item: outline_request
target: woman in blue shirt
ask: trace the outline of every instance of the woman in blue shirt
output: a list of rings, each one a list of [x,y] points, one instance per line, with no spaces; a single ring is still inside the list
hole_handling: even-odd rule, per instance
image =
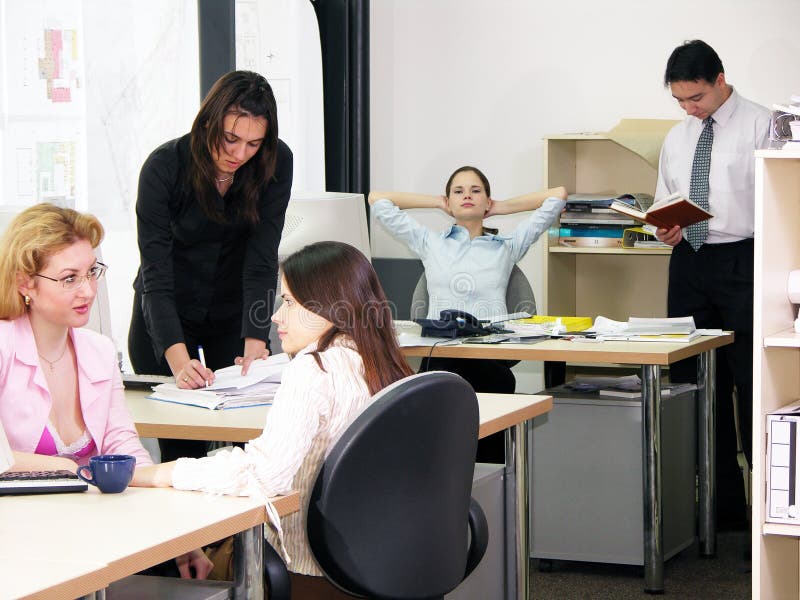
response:
[[[456,169],[447,182],[444,196],[372,191],[369,196],[371,208],[379,223],[394,237],[408,246],[421,260],[424,265],[429,295],[428,318],[438,318],[442,309],[459,309],[483,319],[506,314],[515,307],[507,307],[505,300],[509,278],[514,265],[523,258],[530,247],[553,223],[565,206],[566,188],[558,187],[501,201],[492,201],[489,181],[478,168],[466,166]],[[514,393],[516,383],[507,361],[468,359],[431,358],[423,364],[422,370],[446,370],[462,375],[478,392]],[[411,208],[438,208],[455,218],[455,223],[443,232],[437,233],[420,224],[402,210]],[[512,214],[525,211],[534,211],[508,235],[500,235],[497,231],[484,227],[483,219],[495,215]]]

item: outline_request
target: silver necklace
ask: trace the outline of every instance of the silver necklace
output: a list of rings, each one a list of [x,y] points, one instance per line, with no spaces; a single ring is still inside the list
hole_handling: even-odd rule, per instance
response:
[[[232,173],[229,177],[220,179],[219,178],[215,178],[215,180],[219,183],[224,183],[233,179],[234,175]]]
[[[54,372],[54,368],[55,364],[61,360],[65,354],[69,343],[66,343],[62,352],[60,356],[56,359],[52,361],[48,359],[39,353],[37,352],[40,358],[42,358],[49,366],[51,372]]]

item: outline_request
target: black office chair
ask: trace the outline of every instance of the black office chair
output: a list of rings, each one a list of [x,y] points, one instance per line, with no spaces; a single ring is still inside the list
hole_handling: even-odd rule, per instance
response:
[[[402,599],[441,598],[456,587],[479,565],[488,544],[488,526],[481,508],[471,495],[479,422],[477,395],[460,376],[442,372],[429,372],[405,378],[377,394],[372,404],[351,424],[329,453],[318,475],[308,503],[307,532],[311,551],[329,581],[344,591],[359,597]],[[280,558],[271,548],[267,559],[272,572]],[[273,575],[265,570],[265,578]]]

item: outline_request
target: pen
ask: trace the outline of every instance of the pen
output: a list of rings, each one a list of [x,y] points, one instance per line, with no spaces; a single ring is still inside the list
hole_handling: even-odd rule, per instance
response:
[[[199,359],[204,369],[207,368],[204,352],[202,345],[198,345],[198,353]],[[205,381],[206,387],[210,386],[208,380]]]

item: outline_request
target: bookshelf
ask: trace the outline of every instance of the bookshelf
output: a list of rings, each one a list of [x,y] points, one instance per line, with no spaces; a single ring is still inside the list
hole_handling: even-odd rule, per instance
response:
[[[754,300],[753,476],[752,497],[752,598],[770,600],[800,597],[800,525],[766,523],[766,414],[800,398],[800,335],[794,333],[793,322],[797,315],[797,308],[789,303],[786,290],[788,273],[800,267],[800,150],[761,150],[756,153]]]
[[[627,320],[628,316],[665,317],[667,312],[667,290],[670,249],[569,248],[558,245],[558,225],[549,231],[544,248],[544,278],[546,289],[542,314],[587,316],[594,317],[601,315],[617,320]],[[602,134],[547,135],[544,139],[544,188],[564,185],[569,193],[655,193],[657,170],[636,153],[618,144]]]

